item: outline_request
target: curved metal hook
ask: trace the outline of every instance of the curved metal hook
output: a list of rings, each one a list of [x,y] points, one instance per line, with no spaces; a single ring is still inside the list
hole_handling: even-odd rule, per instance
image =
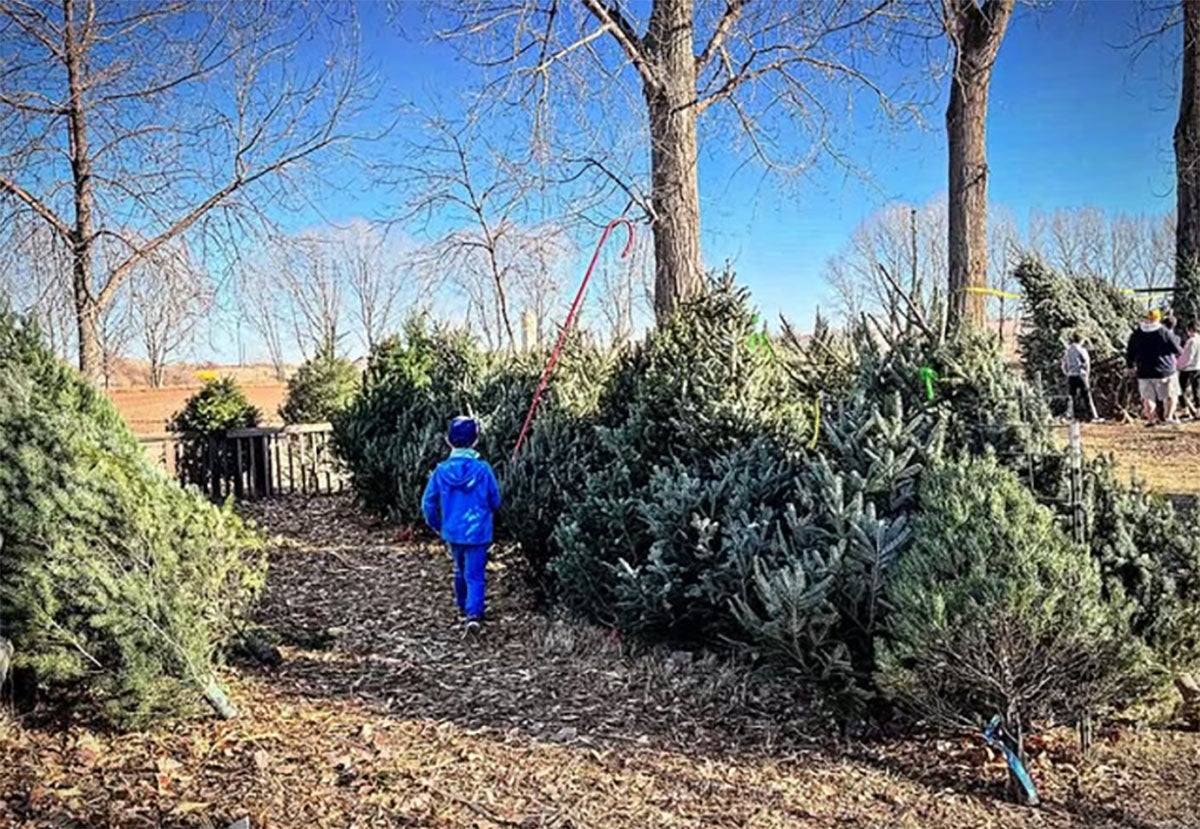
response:
[[[575,319],[585,291],[604,245],[613,228],[619,225],[624,225],[627,231],[626,243],[620,255],[622,259],[627,258],[631,251],[635,240],[635,228],[631,221],[623,215],[610,221],[603,231],[581,284],[562,327],[559,337],[547,363],[513,450],[512,458],[515,459],[524,442],[541,397],[547,385],[569,331]]]

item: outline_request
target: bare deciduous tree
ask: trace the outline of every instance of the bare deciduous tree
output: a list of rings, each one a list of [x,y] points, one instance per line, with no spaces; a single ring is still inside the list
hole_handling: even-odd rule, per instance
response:
[[[335,266],[344,270],[354,320],[352,326],[366,353],[391,332],[397,320],[398,304],[406,289],[413,287],[411,253],[398,244],[389,246],[387,237],[365,222],[356,222],[335,232]]]
[[[75,351],[74,337],[75,331],[70,278],[71,272],[70,251],[57,234],[41,220],[22,214],[10,215],[5,234],[0,237],[0,298],[0,302],[35,319],[55,354],[67,360]]]
[[[278,376],[282,377],[288,355],[298,352],[304,359],[323,352],[343,352],[349,337],[356,338],[364,353],[393,331],[403,304],[418,304],[427,300],[430,288],[416,278],[415,254],[408,244],[389,243],[385,235],[363,221],[340,227],[333,227],[270,239],[256,257],[242,264],[238,286],[240,313],[266,349]]]
[[[1176,166],[1176,304],[1179,310],[1190,317],[1200,314],[1200,0],[1181,0],[1183,24],[1183,50],[1179,113],[1173,138]]]
[[[644,15],[635,14],[628,4],[606,0],[451,0],[445,4],[458,14],[458,24],[442,34],[452,38],[470,37],[480,47],[471,55],[479,64],[497,73],[486,97],[527,111],[536,156],[544,153],[564,109],[591,125],[569,131],[584,147],[571,155],[588,159],[599,175],[612,175],[597,159],[609,119],[620,120],[631,110],[641,122],[647,142],[655,271],[655,309],[660,319],[703,284],[700,245],[699,130],[702,117],[727,146],[745,147],[751,156],[771,166],[803,169],[824,154],[841,158],[831,137],[844,108],[831,102],[829,92],[836,89],[848,107],[862,91],[874,98],[889,115],[904,110],[865,68],[866,59],[885,45],[903,5],[884,0],[869,4],[832,0],[822,2],[651,0]],[[799,134],[809,146],[779,148],[780,138]],[[621,188],[636,202],[635,188]]]
[[[353,29],[334,20],[336,7],[313,8],[301,3],[273,5],[267,14],[260,5],[229,0],[196,3],[174,0],[151,4],[131,4],[109,0],[0,0],[0,39],[5,45],[5,71],[0,74],[0,190],[16,208],[43,221],[71,251],[71,283],[80,369],[93,378],[102,370],[100,319],[139,264],[181,237],[224,233],[241,218],[284,195],[308,160],[349,138],[344,130],[361,86],[354,50],[342,39]],[[113,255],[101,258],[98,247],[107,238]],[[328,38],[328,55],[312,56]]]
[[[1066,273],[1099,277],[1121,287],[1160,287],[1169,283],[1173,266],[1174,226],[1172,217],[1120,214],[1109,216],[1098,207],[1085,207],[1057,209],[1049,214],[1036,210],[1030,212],[1027,248],[1036,252],[1051,266]]]
[[[1140,287],[1149,289],[1160,288],[1170,285],[1175,274],[1176,221],[1173,212],[1162,216],[1150,216],[1144,215],[1136,217],[1137,239],[1131,263],[1131,287]]]
[[[214,292],[208,274],[193,261],[187,248],[178,242],[161,247],[137,265],[129,279],[129,301],[132,327],[141,341],[149,366],[149,379],[151,387],[162,387],[167,363],[192,341],[198,324],[208,316],[213,306]]]
[[[117,382],[122,359],[127,355],[129,347],[136,335],[133,318],[130,286],[129,282],[124,282],[100,312],[97,321],[97,342],[101,361],[100,378],[105,388],[112,388]]]
[[[989,283],[1003,293],[1020,293],[1012,275],[1021,254],[1036,253],[1048,264],[1067,273],[1094,276],[1126,288],[1168,286],[1174,261],[1174,217],[1118,214],[1112,217],[1094,207],[1029,212],[1024,238],[1011,211],[1002,205],[992,204],[989,210]],[[934,200],[919,210],[903,203],[889,205],[868,217],[855,230],[845,246],[827,262],[825,273],[841,312],[851,317],[887,309],[895,289],[880,272],[881,264],[919,302],[925,302],[944,279],[948,260],[945,247],[947,217],[945,200]],[[982,294],[988,321],[1008,321],[1016,312],[1013,299]]]
[[[595,278],[598,283],[592,290],[591,307],[598,308],[606,329],[600,334],[609,344],[617,345],[629,341],[653,316],[652,241],[644,234],[636,234],[633,250],[627,257],[621,258],[616,250],[606,249],[602,253]]]
[[[969,289],[986,287],[988,274],[986,123],[992,69],[1017,0],[942,0],[945,30],[953,50],[950,97],[946,112],[949,164],[948,248],[950,320],[953,327],[967,324],[984,325],[986,321],[986,294]]]
[[[236,287],[236,307],[233,312],[239,320],[244,320],[266,350],[277,380],[285,380],[287,355],[285,349],[287,322],[287,298],[276,276],[277,272],[269,255],[244,263]]]
[[[946,209],[944,200],[935,200],[920,208],[901,203],[889,205],[870,216],[856,227],[848,244],[826,264],[826,278],[834,291],[839,310],[849,318],[856,318],[864,312],[873,312],[888,308],[892,302],[894,290],[889,281],[880,271],[882,265],[890,277],[906,287],[914,302],[922,303],[940,294],[946,271]]]
[[[530,199],[535,182],[518,164],[488,141],[478,120],[456,125],[435,117],[427,125],[429,140],[414,148],[411,161],[403,165],[402,174],[413,193],[406,206],[403,219],[420,221],[425,235],[432,237],[419,254],[420,268],[427,282],[443,281],[455,287],[467,300],[469,319],[479,328],[489,347],[517,349],[521,301],[532,311],[539,340],[559,289],[554,275],[570,244],[564,227],[555,222],[538,220]]]
[[[324,353],[336,353],[346,333],[345,272],[333,258],[329,239],[313,234],[307,234],[281,241],[275,248],[276,275],[283,292],[288,298],[287,308],[295,342],[305,359]]]

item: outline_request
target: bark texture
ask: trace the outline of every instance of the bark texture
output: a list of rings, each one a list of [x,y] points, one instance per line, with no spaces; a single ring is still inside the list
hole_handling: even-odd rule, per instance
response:
[[[655,256],[655,313],[660,322],[670,315],[680,301],[695,294],[702,284],[698,174],[696,85],[696,58],[693,52],[694,0],[657,0],[654,5],[644,43],[654,71],[653,79],[643,84],[648,109],[651,150],[653,229]]]
[[[1183,55],[1179,113],[1173,137],[1176,164],[1177,196],[1175,311],[1185,319],[1195,319],[1200,313],[1200,0],[1181,0],[1183,15]]]
[[[89,44],[89,28],[77,22],[74,1],[66,0],[64,4],[63,53],[67,71],[69,99],[67,115],[75,220],[71,233],[73,259],[72,284],[78,331],[79,367],[82,373],[95,383],[103,375],[103,360],[98,328],[100,309],[92,291],[93,208],[94,204],[86,104],[84,98],[84,60]]]
[[[981,5],[975,0],[944,0],[945,26],[954,50],[954,70],[951,76],[951,92],[946,114],[949,164],[948,247],[948,297],[951,329],[958,329],[968,325],[986,325],[986,294],[971,288],[986,288],[988,271],[986,123],[990,83],[995,60],[1016,0],[988,0]]]

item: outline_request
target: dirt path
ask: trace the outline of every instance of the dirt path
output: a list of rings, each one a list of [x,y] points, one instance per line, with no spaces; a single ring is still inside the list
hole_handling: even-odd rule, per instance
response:
[[[1112,453],[1124,471],[1135,474],[1144,481],[1149,489],[1172,495],[1200,496],[1200,423],[1187,423],[1176,427],[1160,426],[1148,428],[1139,423],[1126,424],[1106,423],[1083,425],[1083,440],[1086,453]]]
[[[529,608],[515,572],[498,565],[491,573],[490,629],[482,642],[463,642],[453,619],[446,556],[435,546],[396,542],[394,530],[372,529],[342,501],[278,501],[259,515],[277,536],[262,621],[284,640],[285,663],[273,670],[246,668],[234,673],[231,688],[244,716],[224,724],[204,718],[174,722],[151,732],[118,736],[72,726],[0,722],[0,826],[223,826],[246,814],[255,826],[610,827],[1114,827],[1141,829],[1193,826],[1200,809],[1200,737],[1169,731],[1107,733],[1086,767],[1078,765],[1066,738],[1037,749],[1033,770],[1048,805],[1032,812],[1002,802],[1003,765],[972,741],[861,743],[839,752],[827,741],[825,727],[780,690],[747,685],[738,673],[714,659],[664,653],[629,655],[618,642],[597,632],[546,619]]]

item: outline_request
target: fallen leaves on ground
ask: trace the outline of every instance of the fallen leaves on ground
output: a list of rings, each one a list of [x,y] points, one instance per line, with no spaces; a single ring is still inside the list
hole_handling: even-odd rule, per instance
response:
[[[372,527],[343,500],[294,498],[257,505],[252,513],[273,536],[271,574],[259,621],[281,639],[286,659],[278,669],[232,669],[227,678],[244,716],[232,721],[176,720],[145,732],[114,734],[33,719],[0,718],[0,827],[221,827],[245,816],[254,827],[766,827],[1135,827],[1142,829],[1192,826],[1200,808],[1200,735],[1169,731],[1108,731],[1084,764],[1065,734],[1033,744],[1031,767],[1047,805],[1032,811],[1004,802],[1004,763],[974,740],[909,740],[836,745],[826,725],[786,687],[747,682],[744,673],[714,657],[681,652],[633,653],[602,632],[547,618],[532,609],[516,571],[497,560],[490,571],[489,626],[482,641],[463,641],[453,615],[448,558],[437,545],[397,539],[394,528]]]

